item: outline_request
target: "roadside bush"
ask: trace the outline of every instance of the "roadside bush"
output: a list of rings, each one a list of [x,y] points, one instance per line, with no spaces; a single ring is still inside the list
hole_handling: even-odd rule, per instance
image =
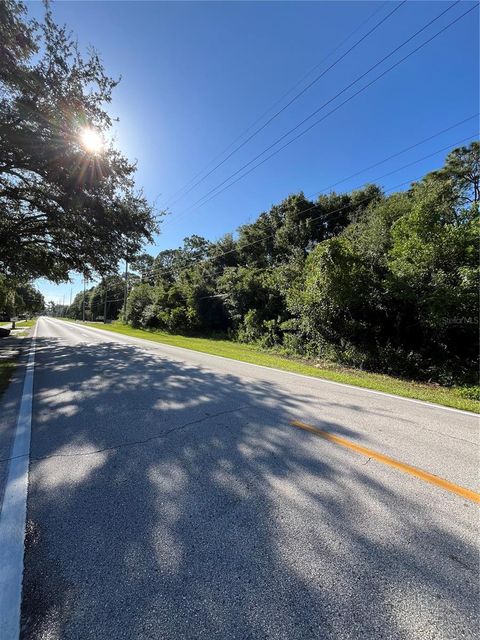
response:
[[[147,307],[151,307],[154,302],[154,292],[152,287],[147,284],[141,284],[132,288],[128,296],[126,314],[126,321],[132,326],[137,328],[149,326],[145,323],[150,316],[148,310],[146,314],[145,313]]]
[[[157,327],[176,333],[200,334],[225,333],[234,339],[300,356],[420,380],[471,387],[478,379],[479,190],[480,145],[476,143],[448,154],[444,167],[413,184],[410,189],[384,197],[379,186],[369,185],[357,192],[322,195],[314,203],[301,194],[293,194],[239,229],[237,239],[230,235],[214,243],[197,236],[184,239],[183,247],[162,251],[153,261],[159,270],[150,277],[149,284],[132,288],[129,298],[128,321],[135,326]]]

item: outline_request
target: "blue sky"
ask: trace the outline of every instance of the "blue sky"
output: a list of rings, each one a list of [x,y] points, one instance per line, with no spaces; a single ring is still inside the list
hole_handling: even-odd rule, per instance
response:
[[[183,199],[172,203],[170,196],[208,164],[313,67],[330,55],[356,28],[357,32],[297,87],[297,92],[345,51],[395,6],[394,2],[337,2],[55,2],[52,8],[57,21],[68,23],[83,48],[91,44],[99,51],[109,74],[123,78],[114,95],[111,113],[121,119],[116,128],[117,144],[128,157],[138,159],[137,184],[159,208],[170,203],[171,215],[165,219],[164,230],[147,251],[155,256],[161,249],[179,246],[184,237],[196,233],[212,240],[250,220],[292,192],[312,194],[349,175],[478,112],[478,9],[470,14],[290,146],[204,206],[190,207],[200,198],[447,7],[447,2],[408,2],[264,130]],[[478,120],[473,120],[337,187],[348,190],[478,132]],[[473,5],[463,1],[345,95],[343,99]],[[445,151],[379,181],[386,189],[419,176],[441,164]],[[80,279],[74,276],[73,283],[57,286],[41,280],[38,284],[47,299],[67,300],[81,289]],[[41,3],[28,3],[31,14],[39,17],[43,11]]]

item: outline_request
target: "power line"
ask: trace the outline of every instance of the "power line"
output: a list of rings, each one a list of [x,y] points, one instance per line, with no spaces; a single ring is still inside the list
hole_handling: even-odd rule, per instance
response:
[[[458,145],[466,141],[476,137],[479,133],[475,133],[458,140],[421,157],[413,161],[407,163],[393,170],[369,180],[368,183],[373,183],[424,160],[450,149],[454,148]],[[400,151],[360,171],[356,172],[353,176],[357,175],[371,168],[379,165],[440,135],[472,119],[477,117],[477,114],[467,118]],[[142,274],[157,274],[163,272],[172,274],[172,270],[164,267],[153,267]],[[269,236],[265,236],[258,240],[242,245],[242,249],[262,242],[266,239],[274,238],[275,234]],[[233,249],[208,258],[204,261],[217,259],[235,252],[238,249]],[[311,199],[327,191],[330,187],[306,196],[306,198]],[[303,214],[317,208],[320,204],[316,203],[301,212]],[[339,210],[335,210],[323,215],[331,215]],[[336,184],[348,180],[351,176],[335,183]],[[352,190],[360,189],[365,183]],[[350,207],[352,205],[347,205],[341,209]],[[310,222],[316,219],[311,217]],[[365,201],[370,199],[366,197]],[[361,199],[358,203],[362,203]]]
[[[339,44],[319,62],[309,69],[290,89],[284,93],[267,109],[246,129],[241,133],[222,151],[218,154],[201,170],[197,173],[184,185],[175,191],[166,201],[166,205],[173,204],[186,194],[183,194],[177,198],[175,198],[178,194],[191,185],[191,183],[204,173],[215,161],[223,156],[236,142],[240,140],[260,121],[289,95],[308,77],[334,54],[346,44],[351,38],[355,34],[388,4],[388,0],[386,0],[378,7],[363,21]]]
[[[223,188],[209,196],[226,182],[243,170],[311,118],[328,104],[338,97],[362,78],[415,37],[457,4],[461,1],[457,0],[452,5],[442,12],[372,67],[302,121],[271,144],[259,154],[205,194],[186,209],[177,214],[176,219],[182,217],[197,205],[201,207],[241,180],[278,153],[304,135],[315,126],[327,118],[339,109],[417,52],[478,6],[476,4],[448,24],[409,53],[338,105],[324,116],[313,123],[279,148]],[[166,221],[165,228],[172,219]]]
[[[208,177],[264,129],[275,119],[304,94],[315,84],[348,55],[379,27],[391,16],[405,4],[407,0],[403,0],[397,5],[385,16],[365,34],[358,40],[345,52],[339,57],[329,66],[312,80],[307,85],[282,107],[277,111],[263,124],[259,127],[241,143],[237,146],[221,161],[217,164],[200,179],[193,184],[183,195],[187,195],[191,191]]]
[[[307,196],[310,199],[328,191],[334,186],[379,165],[384,163],[391,159],[436,137],[476,117],[476,114],[451,126],[433,135],[390,156],[366,168],[359,171],[354,174],[335,183],[326,188]],[[396,172],[422,161],[447,150],[478,135],[479,134],[472,134],[424,156],[412,162],[410,162],[394,170],[370,180],[368,182],[373,183]],[[163,270],[157,267],[147,271],[145,273],[157,272]],[[216,254],[215,259],[236,251],[232,250],[224,254]],[[303,211],[308,211],[318,206],[318,203]],[[172,272],[168,268],[164,268],[166,272]],[[247,243],[245,247],[250,246]]]
[[[331,184],[327,187],[322,188],[318,193],[329,191],[340,184],[365,172],[393,159],[398,156],[438,137],[466,123],[473,119],[478,118],[479,112],[461,120],[429,136],[382,159],[370,165],[359,170],[354,173]]]
[[[449,149],[453,145],[449,145],[411,162],[406,164],[381,176],[375,178],[370,182],[375,182],[401,170],[435,155]],[[269,236],[265,236],[260,240],[242,245],[242,248],[247,247],[262,241],[268,238],[272,238],[276,234],[272,234]],[[454,143],[455,146],[472,138],[478,136],[478,132],[460,140]],[[319,206],[317,202],[316,204],[309,208],[302,211],[302,214]],[[234,249],[214,257],[217,258],[235,251]],[[314,221],[322,217],[321,215],[316,218],[311,218],[310,222]],[[311,195],[317,195],[322,192],[317,192]],[[354,190],[360,189],[363,185],[361,185]],[[346,208],[350,207],[352,205],[348,205]],[[307,196],[310,198],[313,196]],[[334,212],[330,212],[329,215]],[[368,200],[369,198],[364,199]]]
[[[473,119],[478,118],[479,113],[477,113],[444,129],[414,144],[379,161],[336,182],[322,189],[320,192],[329,191],[340,184],[355,177],[360,174],[388,161],[429,141]]]
[[[358,95],[364,91],[425,46],[478,6],[475,5],[449,23],[444,27],[422,43],[409,53],[384,71],[322,117],[314,122],[283,145],[222,189],[216,191],[229,180],[249,166],[285,138],[296,130],[334,100],[364,77],[432,24],[461,1],[457,0],[434,18],[365,72],[358,77],[333,97],[319,107],[294,127],[284,134],[251,160],[245,164],[179,214],[180,216],[188,212],[197,205],[202,206],[210,201],[221,193],[235,184],[275,155],[304,135],[315,126],[327,118]]]
[[[453,147],[469,139],[479,137],[477,132],[420,158],[414,161],[408,163],[372,180],[372,182],[377,181],[423,160]],[[328,220],[332,215],[337,214],[352,207],[351,203],[344,205],[326,213],[322,213],[309,219],[309,223],[324,222]],[[424,174],[397,184],[384,191],[384,194],[388,194],[406,185],[411,184],[424,177]],[[276,236],[276,232],[242,245],[242,249],[261,243]],[[236,248],[207,258],[203,261],[202,266],[209,261],[215,260],[238,251]],[[472,116],[424,140],[426,141],[449,130],[477,116]],[[155,274],[163,271],[171,273],[171,269],[154,268],[147,270],[142,273],[143,276],[150,273]],[[221,294],[213,294],[215,295],[203,296],[195,299],[198,301],[202,300],[225,297]],[[315,203],[310,207],[301,211],[302,215],[319,207],[319,203]],[[355,202],[356,206],[371,201],[371,197],[368,196]],[[255,268],[256,272],[272,269],[273,265],[267,267]],[[177,297],[184,302],[188,302],[189,298],[176,293]],[[323,192],[319,191],[306,197],[311,198]],[[404,150],[405,151],[417,146],[423,142],[420,142]],[[383,161],[385,161],[403,152],[399,152]],[[356,191],[366,184],[365,183],[356,188]],[[382,163],[381,161],[372,166],[376,166]]]
[[[344,210],[351,208],[350,203],[324,214],[309,219],[309,223],[323,221],[324,222],[331,216]],[[424,176],[420,175],[403,182],[399,183],[388,189],[383,193],[388,194],[406,185],[412,184]],[[271,234],[251,243],[247,244],[243,246],[248,246],[262,242],[266,239],[274,238],[275,234]],[[256,272],[270,270],[279,266],[277,265],[270,265],[267,267],[254,268]],[[199,300],[223,297],[223,296],[216,294],[217,295],[205,296],[197,298],[195,300]],[[367,202],[372,199],[369,196],[356,202],[357,205]],[[186,297],[180,295],[177,297],[186,302],[190,300]],[[214,257],[217,258],[230,253],[236,250],[232,250]],[[314,206],[302,211],[302,214],[314,208],[319,205],[314,205]]]

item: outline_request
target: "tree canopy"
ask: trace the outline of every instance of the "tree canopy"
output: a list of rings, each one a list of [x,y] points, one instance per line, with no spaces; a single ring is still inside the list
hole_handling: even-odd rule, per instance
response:
[[[107,274],[116,270],[118,259],[135,255],[145,241],[150,240],[156,226],[151,208],[141,193],[134,189],[135,164],[128,161],[106,138],[113,121],[108,108],[117,81],[107,75],[98,54],[93,50],[85,57],[65,27],[56,24],[47,5],[43,23],[29,19],[24,4],[13,0],[4,0],[0,5],[0,180],[0,272],[7,276],[25,280],[41,276],[56,282],[67,280],[70,270],[88,275]],[[101,152],[94,152],[82,145],[82,133],[87,130],[105,138]]]
[[[302,193],[292,195],[259,216],[253,223],[241,226],[235,238],[230,234],[213,243],[197,236],[186,238],[183,246],[140,261],[141,283],[130,290],[126,319],[135,326],[187,333],[205,334],[222,332],[236,339],[279,349],[285,352],[340,362],[348,365],[441,382],[476,381],[478,346],[478,206],[479,143],[450,152],[443,168],[426,176],[407,191],[385,195],[375,184],[351,193],[323,195],[311,202]]]
[[[28,283],[20,284],[14,287],[8,282],[5,277],[0,275],[0,315],[3,320],[22,315],[26,315],[33,316],[45,310],[45,301],[43,295],[33,286]]]

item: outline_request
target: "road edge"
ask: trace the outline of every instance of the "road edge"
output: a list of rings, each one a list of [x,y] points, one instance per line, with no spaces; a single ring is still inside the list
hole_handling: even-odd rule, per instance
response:
[[[312,381],[316,381],[327,384],[335,385],[350,389],[353,389],[369,393],[422,405],[434,408],[458,413],[479,419],[480,414],[475,412],[455,408],[435,403],[399,395],[346,383],[329,380],[325,378],[317,377],[277,368],[248,362],[225,356],[207,353],[184,347],[170,345],[148,339],[129,336],[111,331],[104,331],[100,328],[88,326],[80,322],[72,321],[65,321],[60,318],[48,318],[52,320],[63,322],[67,325],[75,325],[94,332],[99,332],[103,335],[117,335],[129,341],[138,341],[150,345],[154,344],[163,345],[170,348],[188,352],[200,353],[214,358],[218,358],[232,362],[236,362],[263,369],[280,373],[287,375],[291,375]]]
[[[3,640],[18,640],[20,629],[20,619],[23,573],[24,546],[31,432],[35,357],[35,348],[38,324],[37,322],[31,339],[16,427],[11,452],[0,515],[0,626]]]

